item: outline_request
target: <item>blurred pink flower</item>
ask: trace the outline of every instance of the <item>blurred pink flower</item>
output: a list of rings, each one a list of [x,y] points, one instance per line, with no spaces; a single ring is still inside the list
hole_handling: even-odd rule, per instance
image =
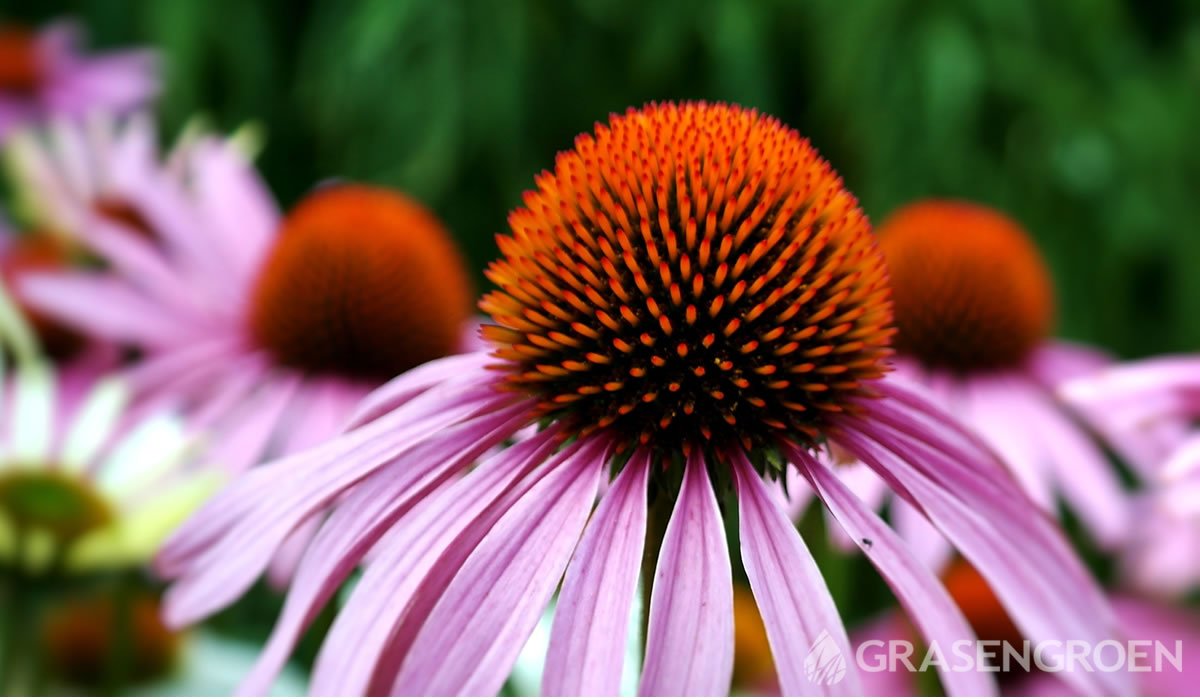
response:
[[[315,694],[488,695],[496,694],[561,581],[542,687],[548,695],[616,693],[633,604],[644,554],[653,561],[642,694],[724,694],[730,687],[734,653],[731,561],[720,503],[737,504],[740,555],[765,626],[784,694],[855,693],[861,687],[843,624],[815,561],[783,510],[770,481],[795,468],[890,584],[925,638],[946,644],[973,636],[936,577],[810,451],[827,436],[884,478],[980,568],[1025,632],[1036,638],[1107,639],[1112,623],[1101,593],[1055,526],[1042,516],[993,456],[943,412],[883,377],[891,313],[880,258],[865,218],[832,170],[797,133],[751,110],[702,103],[653,105],[615,117],[562,154],[510,217],[511,235],[497,239],[503,255],[487,272],[499,288],[482,302],[497,324],[483,330],[496,349],[437,360],[400,376],[361,403],[347,433],[302,453],[250,471],[205,507],[161,552],[158,570],[177,580],[167,594],[167,615],[176,625],[202,618],[234,601],[256,580],[283,542],[315,513],[331,509],[302,559],[280,619],[243,693],[260,693],[289,656],[299,636],[370,551],[372,557],[325,639],[309,689]],[[949,673],[942,680],[956,694],[991,694],[986,674]],[[1081,690],[1119,693],[1122,679],[1077,677]]]
[[[964,202],[926,200],[900,209],[879,227],[880,246],[888,263],[898,328],[895,378],[917,389],[981,436],[1003,459],[1027,493],[1047,513],[1057,518],[1060,498],[1072,509],[1096,544],[1110,551],[1122,546],[1131,528],[1130,498],[1099,443],[1054,391],[1060,383],[1109,365],[1112,361],[1100,351],[1048,338],[1054,308],[1050,276],[1034,244],[1017,224],[995,210]],[[902,501],[893,498],[891,512],[896,527],[930,565],[938,569],[950,558],[951,546],[930,528],[926,519]],[[839,472],[858,495],[878,509],[891,497],[886,484],[862,466],[848,463]]]
[[[9,26],[0,29],[0,141],[6,139],[16,127],[44,121],[53,117],[79,117],[95,111],[120,113],[144,106],[157,95],[159,88],[158,61],[155,53],[147,50],[132,50],[89,56],[82,52],[82,29],[75,21],[59,20],[35,33],[24,28]]]
[[[333,185],[316,190],[285,218],[246,159],[230,143],[202,136],[178,148],[166,165],[159,162],[149,121],[138,119],[122,124],[98,120],[85,126],[65,123],[16,143],[14,150],[26,190],[38,193],[36,210],[52,212],[69,239],[101,258],[106,268],[24,273],[18,291],[32,308],[90,337],[137,350],[139,356],[124,372],[141,407],[165,406],[182,411],[194,428],[208,432],[206,459],[236,473],[260,461],[300,450],[337,434],[355,404],[389,378],[426,360],[475,346],[478,328],[470,316],[471,290],[465,269],[447,233],[428,211],[399,193],[357,185]],[[275,579],[285,576],[293,557],[281,556]]]

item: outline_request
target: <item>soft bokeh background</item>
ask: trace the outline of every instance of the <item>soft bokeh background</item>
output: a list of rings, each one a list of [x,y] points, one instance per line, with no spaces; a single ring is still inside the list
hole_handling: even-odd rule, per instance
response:
[[[1045,250],[1057,278],[1061,335],[1098,344],[1127,357],[1200,349],[1200,2],[1185,0],[761,0],[358,0],[0,0],[0,18],[35,24],[66,14],[81,18],[98,46],[156,45],[165,55],[167,91],[160,107],[168,139],[198,115],[224,131],[253,123],[266,137],[259,165],[285,205],[325,178],[341,177],[399,186],[422,198],[450,224],[477,274],[495,254],[493,236],[538,171],[606,114],[657,99],[729,100],[776,115],[808,136],[841,173],[876,222],[911,199],[932,196],[965,197],[1005,209],[1028,227]],[[261,590],[217,619],[216,626],[260,641],[278,611],[278,599]],[[861,565],[829,557],[822,565],[841,602],[888,599],[879,587],[845,591]],[[320,622],[299,657],[310,661]]]
[[[325,177],[340,176],[401,186],[425,199],[450,223],[478,271],[494,254],[492,237],[535,173],[597,119],[651,99],[732,100],[776,115],[809,136],[840,171],[875,221],[909,199],[933,195],[968,197],[1004,208],[1024,223],[1040,240],[1057,274],[1062,334],[1102,344],[1126,356],[1200,348],[1200,21],[1200,3],[1183,0],[855,0],[667,0],[651,3],[635,0],[74,0],[2,0],[0,14],[33,22],[65,13],[81,16],[100,45],[151,43],[166,52],[168,89],[162,108],[168,134],[199,113],[224,129],[257,121],[268,135],[260,165],[285,203]]]

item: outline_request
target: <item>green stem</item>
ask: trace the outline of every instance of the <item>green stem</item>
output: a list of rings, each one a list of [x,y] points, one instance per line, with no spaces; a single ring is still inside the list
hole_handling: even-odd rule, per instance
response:
[[[15,531],[14,564],[12,574],[5,588],[5,611],[1,625],[0,644],[3,651],[2,664],[0,668],[0,687],[7,696],[28,695],[27,685],[32,669],[28,667],[28,654],[20,653],[24,646],[27,650],[30,645],[21,643],[29,631],[32,603],[30,582],[24,570],[27,540],[21,529]]]
[[[641,639],[644,655],[649,623],[650,607],[657,564],[671,512],[670,499],[660,491],[651,501],[647,514],[646,541],[641,569],[642,581],[642,598]]]
[[[114,617],[113,644],[104,686],[105,693],[112,696],[122,695],[133,674],[133,666],[135,662],[133,619],[133,597],[129,579],[122,577],[117,583],[116,588],[113,592],[114,600],[113,613]]]

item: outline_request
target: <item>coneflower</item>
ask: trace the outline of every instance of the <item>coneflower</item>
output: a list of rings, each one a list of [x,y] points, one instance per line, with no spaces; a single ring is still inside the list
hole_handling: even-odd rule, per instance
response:
[[[399,193],[364,185],[338,184],[316,190],[284,217],[280,215],[259,179],[230,144],[204,138],[187,146],[171,173],[134,166],[135,142],[145,145],[145,127],[130,127],[119,140],[129,158],[108,162],[122,172],[138,171],[141,175],[108,192],[99,184],[64,195],[59,210],[76,211],[77,242],[102,258],[108,268],[25,275],[19,291],[36,310],[85,334],[137,349],[141,357],[127,373],[140,401],[164,400],[182,403],[200,427],[213,426],[222,462],[239,469],[265,457],[267,443],[310,443],[332,434],[354,404],[372,388],[411,367],[455,351],[471,332],[469,286],[459,255],[439,222],[421,206]],[[65,164],[80,154],[64,152],[58,155]],[[25,173],[53,172],[54,168],[28,168]]]
[[[1122,544],[1130,530],[1130,501],[1115,470],[1093,436],[1055,392],[1057,385],[1106,365],[1111,361],[1097,350],[1052,339],[1054,296],[1049,270],[1029,235],[1004,213],[963,201],[925,200],[899,209],[878,228],[880,248],[888,267],[896,316],[896,379],[907,380],[981,436],[1006,462],[1023,488],[1048,514],[1057,515],[1060,498],[1071,507],[1095,542],[1110,551]],[[892,512],[896,527],[935,569],[946,563],[952,551],[916,511],[898,499]],[[857,494],[869,503],[880,505],[888,496],[887,485],[863,467],[851,465],[843,474]]]
[[[260,575],[281,543],[312,514],[332,507],[300,564],[281,618],[245,692],[258,692],[286,659],[299,634],[369,551],[370,563],[332,627],[316,663],[311,690],[318,694],[494,694],[500,689],[526,639],[562,581],[542,686],[546,694],[613,694],[619,685],[629,616],[644,555],[651,566],[645,659],[639,690],[646,694],[723,694],[729,690],[734,655],[731,565],[724,519],[736,515],[742,561],[764,622],[784,694],[853,693],[860,688],[845,630],[819,570],[777,501],[774,481],[793,468],[806,477],[889,582],[929,640],[971,639],[969,628],[936,579],[811,451],[830,438],[884,476],[984,571],[1023,629],[1034,638],[1106,639],[1110,618],[1098,590],[1055,527],[1040,514],[995,458],[940,410],[886,380],[893,316],[883,262],[858,203],[805,139],[772,118],[724,104],[656,104],[612,118],[562,152],[513,214],[488,277],[498,286],[480,305],[494,320],[484,333],[495,349],[438,360],[406,373],[362,402],[347,434],[300,454],[247,473],[179,531],[157,561],[162,572],[178,579],[167,595],[167,615],[175,624],[197,619],[233,601]],[[849,665],[845,677],[805,671],[804,658],[817,640]],[[946,686],[957,693],[990,694],[990,680],[978,674],[946,673]],[[1080,687],[1103,692],[1105,679],[1083,678]]]

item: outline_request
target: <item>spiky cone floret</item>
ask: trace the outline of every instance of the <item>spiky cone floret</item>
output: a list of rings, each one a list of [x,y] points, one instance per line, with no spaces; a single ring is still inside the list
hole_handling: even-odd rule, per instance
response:
[[[773,475],[792,470],[809,483],[892,586],[927,639],[949,644],[972,634],[936,578],[812,453],[815,435],[833,440],[887,479],[977,566],[1030,638],[1108,638],[1110,622],[1100,593],[1058,530],[1036,510],[991,453],[944,412],[878,374],[887,350],[887,300],[866,226],[828,167],[796,133],[748,109],[696,103],[651,105],[610,119],[560,157],[514,217],[503,260],[490,269],[502,289],[484,302],[493,316],[495,350],[450,357],[412,369],[365,399],[343,435],[300,455],[250,471],[178,532],[157,560],[160,572],[177,580],[167,594],[167,617],[180,625],[219,610],[253,583],[282,542],[312,513],[333,506],[302,560],[278,624],[243,692],[259,692],[282,665],[307,624],[355,568],[366,561],[362,577],[337,617],[316,661],[311,690],[316,693],[493,694],[500,689],[527,636],[561,583],[542,687],[547,694],[613,694],[619,687],[627,625],[645,551],[655,562],[640,690],[644,694],[724,694],[729,688],[733,659],[732,566],[720,504],[736,501],[741,560],[763,618],[783,693],[822,694],[830,689],[805,672],[804,657],[819,638],[851,660],[846,632],[816,564],[779,504]],[[856,385],[794,393],[793,386],[770,388],[787,360],[763,359],[815,326],[800,346],[777,357],[835,354],[837,342],[819,335],[846,323],[861,345],[795,374],[807,377],[820,366],[844,366]],[[990,678],[946,672],[942,677],[952,693],[990,693]],[[646,544],[650,494],[671,515],[661,540]],[[693,362],[716,355],[748,364],[697,378]],[[773,417],[749,400],[792,400],[810,402]],[[1097,680],[1073,677],[1082,690],[1120,689],[1120,679]],[[615,342],[642,343],[629,329],[652,334],[655,348],[622,351]],[[684,255],[693,273],[703,269],[701,291],[684,291]],[[741,335],[721,328],[765,305]],[[860,686],[856,668],[850,663],[838,689],[853,693]],[[687,355],[660,343],[687,334]],[[812,289],[784,326],[776,318]],[[751,293],[757,282],[779,259],[784,267]],[[730,312],[706,316],[718,294]],[[730,386],[722,399],[711,395],[717,381]],[[776,372],[754,373],[766,361],[778,364]],[[700,268],[702,242],[709,241],[707,266]],[[664,402],[640,400],[650,390]],[[628,374],[645,362],[645,377]]]
[[[497,238],[503,258],[493,263],[486,274],[501,289],[486,296],[480,306],[495,322],[483,335],[497,345],[498,370],[509,375],[503,387],[539,396],[538,412],[569,423],[582,434],[604,428],[671,452],[685,445],[740,443],[748,451],[768,446],[779,434],[819,439],[827,415],[855,408],[853,399],[866,393],[865,382],[882,376],[892,330],[886,279],[865,218],[836,175],[808,144],[776,121],[754,113],[688,108],[636,111],[576,140],[575,150],[559,155],[554,173],[544,172],[508,221],[513,234]]]

